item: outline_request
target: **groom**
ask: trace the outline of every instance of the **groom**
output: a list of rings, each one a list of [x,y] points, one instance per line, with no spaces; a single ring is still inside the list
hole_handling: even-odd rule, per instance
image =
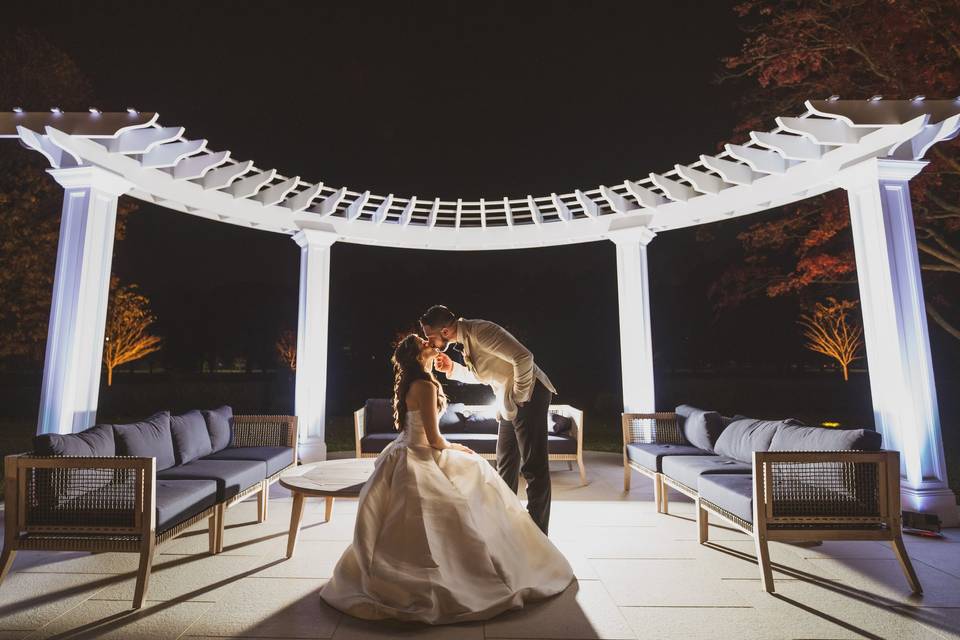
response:
[[[548,456],[547,418],[552,396],[556,390],[544,372],[535,364],[532,354],[507,331],[491,321],[458,319],[446,306],[434,305],[420,319],[421,327],[427,340],[436,348],[443,350],[452,342],[463,344],[464,366],[440,352],[435,361],[435,368],[451,379],[468,384],[486,384],[493,388],[496,396],[499,430],[496,450],[498,473],[514,493],[518,490],[519,471],[527,481],[528,511],[536,524],[546,534],[548,529],[551,495]]]

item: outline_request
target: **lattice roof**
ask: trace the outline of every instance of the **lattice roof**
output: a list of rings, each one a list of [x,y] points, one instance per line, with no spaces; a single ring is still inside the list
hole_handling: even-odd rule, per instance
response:
[[[189,214],[290,235],[306,227],[334,232],[344,241],[393,246],[445,249],[491,249],[534,246],[599,240],[625,227],[645,227],[654,233],[761,211],[834,189],[839,175],[850,166],[878,157],[920,159],[934,143],[955,137],[960,129],[960,100],[916,100],[809,101],[800,116],[778,117],[772,130],[751,132],[749,143],[726,145],[722,153],[701,155],[697,161],[614,184],[538,196],[483,198],[475,201],[383,195],[291,177],[208,147],[208,140],[189,137],[182,126],[161,126],[158,114],[133,111],[105,113],[27,112],[0,113],[0,137],[18,138],[22,144],[43,154],[54,168],[94,165],[122,176],[134,185],[129,195]]]

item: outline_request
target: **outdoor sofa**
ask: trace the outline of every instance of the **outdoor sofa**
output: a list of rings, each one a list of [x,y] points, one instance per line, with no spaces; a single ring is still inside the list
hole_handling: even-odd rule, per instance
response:
[[[673,413],[623,413],[624,491],[629,491],[632,470],[653,479],[657,511],[666,514],[668,486],[695,500],[699,543],[708,543],[708,514],[713,514],[753,537],[764,591],[775,591],[768,549],[768,541],[796,542],[828,540],[889,540],[914,593],[923,592],[902,540],[900,496],[900,465],[898,452],[881,450],[881,434],[868,429],[842,430],[806,426],[793,419],[774,421],[725,416],[682,404]]]
[[[258,523],[267,518],[269,486],[296,463],[297,419],[293,416],[233,415],[229,405],[208,411],[190,411],[174,417],[165,411],[133,424],[98,425],[76,434],[51,434],[36,436],[32,453],[9,455],[5,458],[5,530],[3,551],[0,557],[0,582],[7,575],[18,550],[125,552],[140,553],[133,608],[141,608],[145,599],[155,550],[203,519],[209,522],[209,553],[216,554],[224,549],[224,510],[254,494],[258,496]]]
[[[451,403],[440,417],[439,424],[441,432],[448,441],[462,444],[489,460],[495,460],[498,426],[495,408],[488,406]],[[586,484],[586,478],[582,449],[583,427],[583,412],[569,405],[551,405],[548,414],[548,457],[550,461],[566,461],[571,470],[574,462],[578,465],[581,483]],[[363,407],[354,412],[356,457],[375,457],[399,435],[394,426],[392,401],[388,399],[368,399]]]

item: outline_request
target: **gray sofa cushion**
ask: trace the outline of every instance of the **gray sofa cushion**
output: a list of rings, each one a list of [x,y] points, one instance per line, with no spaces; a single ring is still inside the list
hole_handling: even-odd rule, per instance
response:
[[[571,417],[555,413],[550,413],[548,416],[548,430],[555,434],[567,434],[572,432],[574,423],[573,418]]]
[[[480,413],[459,413],[462,420],[459,430],[462,433],[494,434],[498,433],[499,427],[499,421],[494,417]]]
[[[160,471],[172,467],[176,464],[170,425],[170,413],[165,411],[153,415],[140,422],[128,424],[113,425],[117,455],[129,456],[156,457],[156,469]]]
[[[848,450],[879,451],[882,443],[882,437],[878,432],[866,429],[846,430],[831,429],[822,427],[804,427],[789,425],[784,425],[776,432],[769,447],[769,451],[837,451]]]
[[[448,433],[443,435],[449,442],[462,444],[481,454],[496,454],[497,433]],[[380,433],[370,434],[361,439],[361,453],[379,453],[399,435],[395,432],[390,434]],[[576,454],[577,442],[575,438],[565,435],[548,434],[548,453],[553,454]]]
[[[748,474],[706,474],[699,477],[697,488],[700,497],[737,516],[748,522],[753,522],[753,476]]]
[[[750,473],[753,465],[722,456],[669,456],[662,459],[662,473],[667,476],[695,490],[700,476],[706,474]]]
[[[225,405],[216,409],[210,410],[205,410],[201,412],[206,423],[207,428],[213,452],[221,450],[229,446],[232,434],[230,424],[233,416],[233,412],[230,406]]]
[[[392,400],[388,399],[368,399],[365,404],[364,409],[364,430],[366,434],[381,433],[391,433],[396,434],[396,430],[394,426],[394,422]]]
[[[215,481],[209,480],[161,480],[156,481],[156,515],[158,532],[164,531],[216,504],[217,500],[217,485]]]
[[[177,464],[184,464],[209,454],[213,451],[211,442],[205,419],[200,411],[192,410],[180,415],[170,416],[170,426],[176,460]]]
[[[468,447],[477,453],[484,454],[492,454],[496,452],[496,446],[498,438],[497,433],[449,433],[444,436],[450,443],[458,443]]]
[[[57,504],[47,506],[56,510],[55,517],[59,526],[82,526],[89,523],[91,517],[99,518],[110,517],[121,523],[127,518],[133,524],[132,512],[135,505],[135,486],[132,480],[127,482],[108,482],[92,489],[88,482],[80,493],[61,492]],[[158,532],[162,532],[216,504],[216,483],[211,480],[166,480],[158,479],[155,483],[156,496],[155,509]],[[64,471],[79,471],[73,469]]]
[[[662,471],[662,460],[665,456],[692,455],[704,455],[704,451],[691,445],[643,443],[627,444],[627,451],[628,459],[648,469],[658,472]]]
[[[41,456],[79,456],[112,457],[116,455],[116,448],[112,425],[98,425],[74,434],[44,434],[34,437],[34,454]]]
[[[266,475],[270,476],[293,464],[293,455],[294,449],[290,447],[282,447],[262,446],[260,447],[229,447],[209,455],[203,458],[209,460],[252,460],[261,461],[266,464]]]
[[[676,406],[675,412],[678,418],[679,425],[687,441],[692,445],[708,452],[713,452],[717,440],[726,426],[723,422],[721,415],[715,411],[708,411],[687,405]]]
[[[443,414],[439,415],[438,425],[441,432],[454,431],[458,431],[462,420],[460,413],[465,412],[465,405],[462,403],[452,403],[447,406]]]
[[[223,501],[256,484],[266,478],[266,465],[263,461],[245,460],[219,460],[201,459],[165,470],[157,474],[158,479],[169,480],[214,480],[217,484],[217,501]]]
[[[720,435],[716,442],[714,449],[715,453],[747,463],[752,463],[752,452],[757,451],[768,451],[774,436],[779,428],[785,424],[793,424],[789,421],[768,421],[746,418],[733,421]]]

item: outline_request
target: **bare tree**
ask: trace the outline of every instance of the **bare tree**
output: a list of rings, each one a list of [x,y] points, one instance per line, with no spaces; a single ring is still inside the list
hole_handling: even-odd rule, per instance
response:
[[[149,308],[149,299],[136,291],[136,285],[118,286],[114,279],[107,319],[103,361],[107,368],[108,386],[112,385],[113,370],[120,365],[140,359],[159,350],[161,339],[147,332],[155,320]]]
[[[803,335],[808,341],[804,346],[810,350],[828,356],[841,364],[844,381],[848,381],[848,369],[851,362],[862,358],[859,353],[863,345],[861,326],[849,318],[848,313],[859,303],[849,300],[840,300],[830,297],[823,303],[816,303],[812,313],[801,315],[798,323],[804,328]]]

